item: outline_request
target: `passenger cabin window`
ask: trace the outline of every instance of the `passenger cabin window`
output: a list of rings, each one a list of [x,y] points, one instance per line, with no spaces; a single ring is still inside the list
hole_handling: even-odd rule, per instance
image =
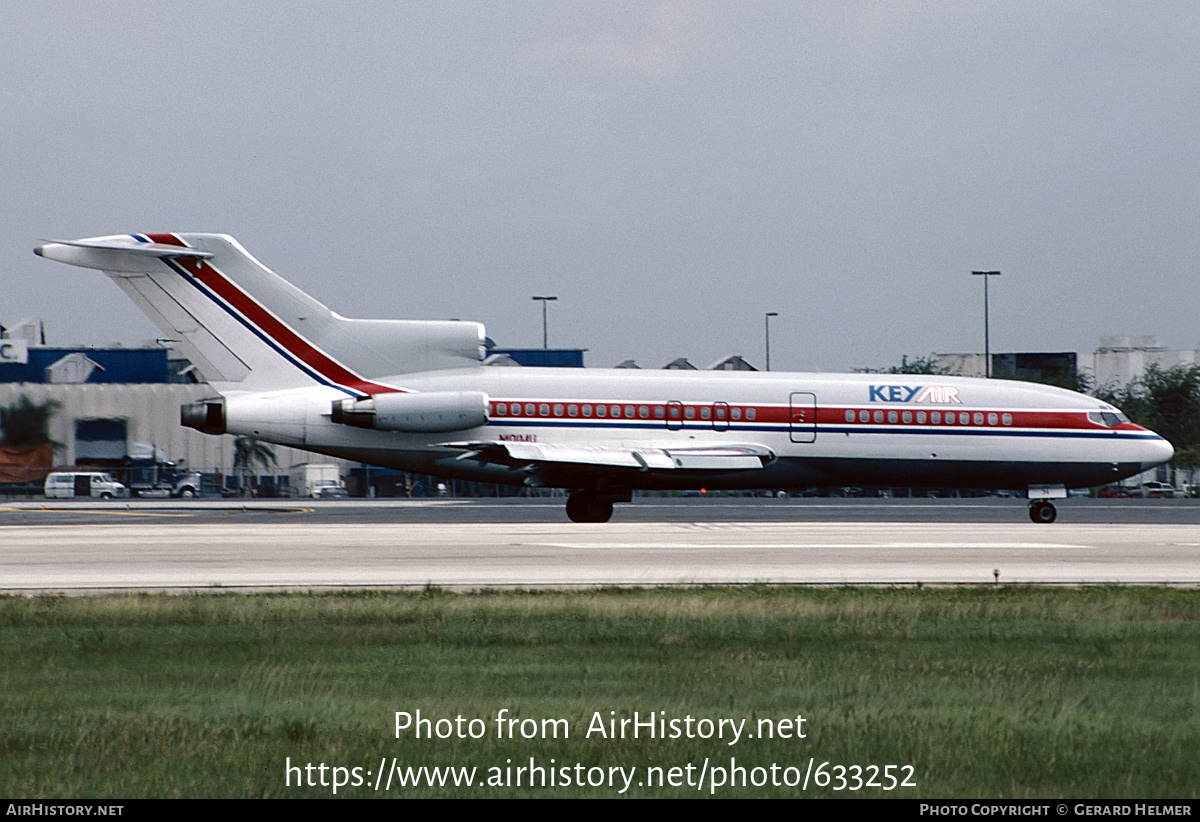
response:
[[[498,403],[496,406],[496,413],[499,415],[503,415],[507,414],[507,403]]]

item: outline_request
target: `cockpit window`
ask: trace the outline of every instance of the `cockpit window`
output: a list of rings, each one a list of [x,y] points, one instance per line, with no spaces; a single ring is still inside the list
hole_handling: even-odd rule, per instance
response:
[[[1130,421],[1122,412],[1106,411],[1097,411],[1095,412],[1089,412],[1088,417],[1090,421],[1096,424],[1111,428]]]

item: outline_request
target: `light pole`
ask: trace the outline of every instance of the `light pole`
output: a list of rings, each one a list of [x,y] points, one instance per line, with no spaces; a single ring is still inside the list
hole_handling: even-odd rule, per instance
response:
[[[765,331],[765,370],[770,372],[770,318],[778,316],[778,312],[767,312],[764,317]]]
[[[547,309],[546,307],[548,302],[557,300],[557,296],[532,296],[533,301],[541,301],[542,305],[543,323],[543,348],[548,350],[547,319]]]
[[[990,277],[1000,275],[1001,271],[971,271],[972,276],[982,276],[984,282],[985,346],[985,377],[990,378],[991,365],[990,354],[990,336],[989,315],[988,292],[988,281]]]

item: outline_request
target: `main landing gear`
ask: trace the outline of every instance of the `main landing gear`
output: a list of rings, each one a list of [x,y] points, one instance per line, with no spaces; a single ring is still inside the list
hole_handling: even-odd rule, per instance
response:
[[[613,498],[590,491],[576,491],[569,496],[566,505],[566,511],[569,518],[574,522],[589,522],[600,523],[610,521],[613,511]]]
[[[1029,508],[1030,519],[1035,523],[1042,524],[1048,524],[1055,521],[1057,513],[1053,504],[1043,499],[1031,501]]]

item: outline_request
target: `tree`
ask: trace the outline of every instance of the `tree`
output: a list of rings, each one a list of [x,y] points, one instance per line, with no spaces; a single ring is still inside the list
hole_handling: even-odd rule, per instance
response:
[[[16,403],[0,408],[0,427],[2,431],[0,438],[0,483],[15,483],[19,484],[40,483],[48,473],[54,462],[54,452],[61,445],[50,438],[49,422],[61,404],[51,400],[36,404],[26,396],[22,396]]]
[[[861,368],[856,370],[860,373],[905,374],[949,375],[948,369],[937,362],[936,354],[925,357],[916,356],[910,359],[907,355],[903,355],[901,364],[882,369],[874,368]]]
[[[276,456],[272,446],[251,437],[237,437],[234,442],[234,456],[233,465],[234,471],[240,475],[240,485],[243,495],[252,484],[250,480],[253,473],[253,467],[258,463],[265,471],[276,463]]]
[[[944,375],[948,374],[947,368],[937,362],[936,356],[932,354],[928,357],[914,357],[910,360],[907,355],[902,355],[902,361],[900,365],[890,367],[886,373],[897,374],[911,374]]]
[[[1171,465],[1177,468],[1194,469],[1200,465],[1200,365],[1175,365],[1165,369],[1157,365],[1148,366],[1142,376],[1122,388],[1105,387],[1096,391],[1095,396],[1118,407],[1133,421],[1160,434],[1174,446],[1176,452]]]
[[[59,446],[51,438],[49,432],[49,421],[61,405],[56,401],[50,400],[40,403],[35,403],[23,395],[15,404],[5,407],[0,407],[0,426],[3,430],[2,444],[14,447],[30,447],[48,444]]]

